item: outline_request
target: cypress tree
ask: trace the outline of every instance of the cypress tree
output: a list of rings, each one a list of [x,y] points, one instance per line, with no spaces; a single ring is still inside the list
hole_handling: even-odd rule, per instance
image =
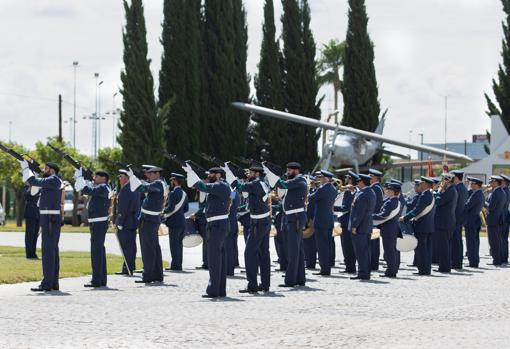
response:
[[[502,42],[502,53],[503,63],[499,65],[498,74],[498,79],[492,79],[493,91],[496,98],[497,105],[485,94],[488,106],[488,115],[500,115],[503,123],[505,125],[507,132],[510,132],[510,46],[509,48],[510,40],[510,0],[502,0],[503,9],[506,17],[502,25],[504,36]]]
[[[254,83],[256,90],[256,103],[261,106],[278,110],[283,110],[284,106],[282,85],[281,52],[278,40],[276,38],[276,32],[273,0],[266,0],[264,7],[263,39],[261,44],[260,59],[258,67],[258,74],[255,76]],[[284,163],[287,159],[280,156],[283,153],[279,150],[287,147],[285,132],[288,122],[283,121],[262,116],[263,117],[255,117],[256,127],[255,125],[250,157],[256,158],[261,157],[274,163]]]
[[[282,35],[284,43],[283,52],[283,68],[284,106],[288,112],[309,117],[320,118],[319,104],[316,103],[318,88],[316,72],[315,51],[315,43],[309,26],[310,22],[310,12],[307,0],[302,1],[301,5],[295,0],[282,0],[284,13],[282,17]],[[314,166],[317,159],[317,137],[315,128],[307,126],[289,123],[286,129],[285,139],[287,146],[281,150],[281,158],[301,161],[304,167],[310,169]]]
[[[164,126],[163,117],[158,114],[154,96],[154,83],[150,68],[151,59],[147,59],[147,51],[146,30],[142,0],[132,0],[130,5],[124,0],[126,23],[123,33],[124,51],[123,59],[125,67],[121,74],[123,102],[123,110],[121,114],[121,122],[119,126],[121,131],[118,140],[123,150],[123,160],[129,163],[136,164],[149,163],[160,164],[162,160],[161,149],[164,149]]]
[[[245,97],[239,94],[245,94],[242,88],[247,82],[246,74],[242,74],[243,57],[241,52],[237,57],[234,50],[246,50],[246,38],[241,38],[247,34],[239,31],[239,27],[245,28],[244,19],[240,20],[234,17],[234,0],[205,0],[204,7],[203,43],[205,70],[203,77],[206,89],[202,91],[205,96],[202,106],[204,115],[201,124],[201,150],[228,160],[237,155],[244,155],[246,136],[247,116],[241,114],[231,106],[232,102]],[[238,43],[236,39],[241,37]],[[242,10],[242,6],[238,7]]]
[[[167,119],[168,125],[166,136],[167,150],[187,159],[195,159],[196,153],[200,147],[200,51],[200,14],[201,4],[200,0],[164,0],[164,18],[161,42],[163,47],[162,63],[159,77],[160,81],[159,90],[159,107],[163,108],[171,104]],[[169,164],[171,168],[176,168],[175,164]]]
[[[368,19],[364,0],[349,0],[348,27],[346,41],[346,49],[342,92],[344,101],[343,125],[369,131],[374,131],[379,123],[380,105],[378,99],[378,89],[375,71],[373,44],[369,36],[367,27]]]

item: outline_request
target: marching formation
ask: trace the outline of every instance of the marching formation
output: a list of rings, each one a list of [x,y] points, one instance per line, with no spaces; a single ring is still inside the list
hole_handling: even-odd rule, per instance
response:
[[[163,168],[151,165],[143,165],[143,171],[134,171],[128,165],[118,171],[119,190],[111,190],[109,173],[98,171],[94,174],[75,163],[75,190],[88,197],[88,222],[90,229],[92,279],[85,287],[102,287],[107,285],[105,238],[110,222],[114,227],[124,259],[123,269],[116,274],[131,275],[136,272],[137,236],[138,232],[143,264],[142,277],[134,282],[148,284],[163,282],[164,273],[159,234],[162,223],[168,227],[171,258],[169,271],[181,271],[183,262],[183,242],[190,241],[192,246],[203,243],[201,269],[208,269],[210,279],[203,298],[225,297],[227,279],[239,264],[237,241],[240,225],[245,239],[244,259],[247,286],[238,292],[252,294],[271,291],[270,237],[274,236],[280,271],[285,273],[281,288],[306,286],[306,269],[315,269],[317,261],[320,269],[314,274],[328,278],[335,263],[335,237],[339,235],[345,266],[343,273],[353,274],[352,280],[370,280],[372,272],[378,272],[381,253],[386,264],[381,277],[396,278],[399,272],[400,253],[414,250],[415,275],[431,275],[433,264],[438,264],[438,273],[449,273],[453,269],[462,269],[465,252],[471,268],[479,267],[479,242],[482,219],[486,222],[491,254],[495,266],[508,263],[508,235],[510,224],[510,176],[492,176],[487,187],[479,178],[467,177],[460,171],[445,173],[439,178],[422,177],[414,181],[413,195],[403,195],[401,181],[392,179],[382,184],[383,172],[372,169],[366,174],[349,172],[340,180],[333,173],[323,170],[310,175],[303,174],[299,162],[288,163],[284,174],[275,164],[254,162],[245,170],[224,161],[206,171],[192,163],[179,161],[185,174],[171,173],[169,186],[162,175]],[[59,165],[47,162],[40,174],[34,173],[34,164],[29,160],[19,160],[24,181],[27,185],[27,258],[35,258],[35,242],[39,223],[42,231],[42,250],[43,280],[33,291],[59,290],[59,242],[62,219],[63,182],[59,175]],[[189,197],[183,187],[185,183],[197,192],[198,210],[187,218]],[[462,236],[464,230],[466,253]]]

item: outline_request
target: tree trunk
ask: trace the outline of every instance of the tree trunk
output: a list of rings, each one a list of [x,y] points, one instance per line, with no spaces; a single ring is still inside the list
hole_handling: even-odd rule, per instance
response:
[[[72,221],[72,226],[75,227],[79,226],[80,225],[79,223],[77,211],[79,195],[77,191],[73,190],[73,202]]]

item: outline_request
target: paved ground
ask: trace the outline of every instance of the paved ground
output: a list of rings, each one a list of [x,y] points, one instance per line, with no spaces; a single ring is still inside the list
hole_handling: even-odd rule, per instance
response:
[[[323,278],[309,275],[307,286],[290,290],[281,290],[275,286],[281,282],[281,273],[274,273],[272,277],[273,291],[267,295],[251,296],[240,295],[237,290],[245,286],[244,274],[237,270],[236,276],[228,280],[228,299],[213,301],[200,299],[207,282],[207,272],[193,270],[199,264],[200,254],[199,249],[185,250],[185,273],[166,273],[165,286],[136,286],[132,277],[110,277],[108,289],[87,290],[82,287],[88,277],[61,280],[61,293],[31,294],[27,289],[35,283],[0,286],[0,348],[82,348],[166,348],[245,347],[269,348],[280,347],[303,348],[307,347],[428,348],[498,348],[507,347],[510,339],[510,302],[506,293],[510,288],[510,268],[496,268],[486,265],[491,260],[483,258],[483,268],[462,270],[447,276],[436,274],[431,277],[412,276],[413,269],[405,267],[398,279],[389,281],[375,276],[371,282],[362,283],[350,280],[333,268],[333,277]],[[67,234],[62,237],[62,250],[84,250],[88,248],[86,234]],[[21,234],[0,233],[0,245],[20,245],[22,238]],[[111,235],[106,248],[115,253],[115,241]],[[487,241],[482,238],[482,256],[487,254]],[[409,261],[412,255],[406,253],[404,260]],[[168,249],[164,239],[165,256]]]

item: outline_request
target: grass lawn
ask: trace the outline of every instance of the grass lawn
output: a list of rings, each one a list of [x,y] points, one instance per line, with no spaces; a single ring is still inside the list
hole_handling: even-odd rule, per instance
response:
[[[8,284],[32,281],[38,281],[42,279],[42,269],[41,260],[29,260],[25,258],[25,253],[24,248],[0,246],[0,284]],[[91,274],[91,266],[90,253],[84,252],[60,252],[60,277],[77,277]],[[107,254],[107,268],[109,275],[121,270],[123,260],[121,256]],[[140,258],[137,258],[137,268],[141,267],[142,263]],[[42,253],[39,249],[37,253],[40,258]]]
[[[19,227],[16,226],[15,220],[7,220],[5,225],[1,225],[0,228],[0,232],[24,232],[25,230],[25,226]],[[65,224],[61,229],[62,234],[63,233],[89,233],[89,228],[88,226],[84,226],[74,227],[73,226],[69,224]]]

